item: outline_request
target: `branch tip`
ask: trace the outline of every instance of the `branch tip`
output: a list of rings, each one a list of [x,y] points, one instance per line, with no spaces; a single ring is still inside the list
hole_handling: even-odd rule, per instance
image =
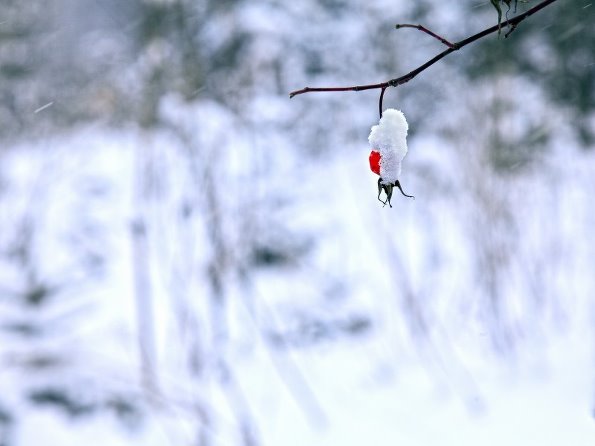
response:
[[[405,28],[413,28],[423,32],[438,40],[449,48],[453,48],[454,44],[420,24],[416,25],[412,24],[396,24],[395,27],[396,29]]]

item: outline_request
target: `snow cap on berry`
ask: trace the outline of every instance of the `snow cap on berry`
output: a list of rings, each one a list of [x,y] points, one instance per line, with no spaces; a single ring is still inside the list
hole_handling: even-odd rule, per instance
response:
[[[396,182],[401,172],[401,163],[408,151],[406,139],[408,130],[408,125],[404,115],[401,111],[394,109],[387,109],[383,113],[378,125],[372,127],[368,140],[372,148],[380,153],[380,175],[383,184],[388,184]]]

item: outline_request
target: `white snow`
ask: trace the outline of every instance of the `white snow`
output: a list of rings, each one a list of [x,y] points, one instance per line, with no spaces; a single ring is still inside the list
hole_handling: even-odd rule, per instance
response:
[[[325,163],[307,163],[300,171],[301,187],[283,189],[293,193],[294,203],[284,211],[296,230],[321,234],[316,251],[301,270],[267,271],[253,276],[254,309],[250,308],[241,292],[229,299],[230,340],[224,353],[246,398],[262,444],[307,445],[357,445],[363,442],[417,445],[524,444],[588,446],[595,437],[595,424],[590,417],[593,391],[592,263],[593,243],[589,243],[594,213],[590,204],[593,173],[593,156],[566,153],[552,164],[565,166],[557,177],[562,201],[552,195],[547,176],[528,177],[513,203],[524,214],[518,246],[519,262],[529,266],[547,254],[550,244],[560,251],[560,261],[535,265],[550,273],[547,292],[560,292],[559,310],[548,300],[538,300],[540,311],[566,323],[565,331],[533,315],[521,320],[524,340],[514,358],[493,357],[481,322],[470,271],[472,256],[463,205],[453,206],[452,196],[430,193],[435,184],[412,177],[430,198],[417,206],[403,209],[397,222],[368,197],[360,158],[337,153]],[[220,385],[190,376],[184,365],[184,341],[169,328],[176,324],[171,303],[179,296],[163,285],[184,278],[184,254],[189,252],[193,272],[208,254],[199,221],[211,222],[211,215],[198,213],[187,234],[181,233],[176,210],[185,195],[196,190],[185,167],[186,146],[157,130],[146,134],[133,129],[116,132],[101,128],[87,128],[48,140],[38,147],[31,143],[3,154],[3,177],[11,193],[4,197],[3,222],[10,226],[9,216],[22,213],[20,206],[43,166],[54,173],[45,191],[46,213],[36,212],[44,228],[40,254],[46,274],[54,276],[58,266],[71,268],[59,235],[66,232],[65,224],[81,214],[107,227],[104,235],[98,237],[112,259],[100,283],[77,290],[94,303],[93,312],[60,328],[64,340],[78,342],[69,355],[74,366],[65,377],[82,376],[98,387],[136,387],[138,369],[128,227],[135,163],[134,151],[152,142],[150,153],[160,162],[160,197],[152,205],[156,228],[151,239],[151,260],[156,269],[154,293],[157,359],[164,397],[182,405],[194,395],[207,399],[219,426],[212,445],[234,444],[235,421]],[[91,417],[74,423],[57,410],[42,411],[21,400],[21,423],[14,434],[18,444],[38,444],[49,437],[57,444],[128,444],[133,445],[190,444],[196,425],[193,414],[173,404],[171,412],[152,410],[138,432],[125,432],[111,418]],[[347,307],[371,317],[374,329],[366,336],[291,352],[271,349],[257,332],[274,319],[276,328],[287,328],[286,310],[297,307],[323,312],[325,304],[335,314]],[[206,101],[192,106],[172,102],[161,112],[184,128],[201,123],[201,150],[241,160],[245,168],[248,158],[237,138],[222,138],[229,115]],[[442,172],[454,156],[429,138],[415,142],[421,147],[410,160],[414,170],[425,164]],[[407,288],[430,322],[426,341],[415,341],[409,332],[401,287]],[[1,387],[5,400],[16,400],[33,378],[8,367]],[[345,281],[350,298],[343,302],[321,299],[321,275]],[[267,151],[266,167],[283,162],[282,176],[266,187],[287,185],[289,168],[299,162],[284,151]],[[238,197],[257,193],[233,184],[239,172],[225,161],[226,186],[233,185],[230,200],[221,200],[222,212],[228,212]],[[395,110],[375,128],[374,138],[393,127],[384,141],[406,131],[406,123]],[[197,318],[204,314],[204,281],[185,282]],[[105,192],[92,198],[82,193],[86,178],[105,184]],[[522,282],[511,280],[511,296],[524,303],[529,298]],[[25,346],[4,337],[0,353],[20,352]],[[335,188],[328,188],[327,177],[338,178]],[[10,317],[3,307],[3,319]]]
[[[371,147],[379,152],[381,156],[380,169],[380,176],[384,184],[395,183],[398,179],[401,172],[401,163],[407,153],[407,144],[406,140],[408,129],[408,125],[405,116],[400,110],[392,109],[387,109],[383,113],[378,125],[373,126],[368,139]]]

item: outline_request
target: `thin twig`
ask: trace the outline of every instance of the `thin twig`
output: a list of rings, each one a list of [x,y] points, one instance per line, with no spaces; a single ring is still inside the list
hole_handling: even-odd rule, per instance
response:
[[[517,24],[515,24],[511,26],[509,30],[505,33],[504,37],[507,38],[516,30],[517,26]]]
[[[433,37],[438,40],[445,45],[450,48],[454,48],[454,44],[450,42],[444,38],[428,29],[421,25],[405,24],[399,24],[395,25],[396,30],[397,29],[404,28],[414,28],[419,30]]]
[[[360,85],[348,87],[306,87],[300,90],[293,91],[289,94],[290,98],[306,93],[313,92],[332,92],[355,91],[361,91],[375,89],[385,89],[389,87],[396,87],[409,81],[428,68],[449,54],[471,43],[499,30],[500,25],[495,25],[469,37],[453,44],[453,47],[447,49],[426,62],[417,68],[402,76],[388,81],[374,84]],[[525,19],[558,0],[545,0],[523,13],[503,23],[502,26],[516,27],[521,22]]]

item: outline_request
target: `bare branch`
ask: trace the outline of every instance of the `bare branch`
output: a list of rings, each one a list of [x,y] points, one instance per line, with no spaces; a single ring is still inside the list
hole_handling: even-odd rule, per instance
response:
[[[399,24],[395,25],[396,30],[397,29],[404,28],[412,28],[417,29],[433,37],[438,40],[445,45],[450,48],[454,48],[454,44],[445,39],[439,35],[435,33],[421,25],[405,24]]]
[[[374,89],[384,89],[401,85],[409,81],[428,68],[449,54],[465,46],[499,30],[503,26],[510,26],[512,31],[525,19],[553,3],[558,0],[545,0],[529,10],[502,23],[491,27],[460,41],[455,43],[450,47],[410,72],[400,77],[381,83],[362,85],[347,87],[319,87],[315,88],[309,87],[294,91],[289,94],[290,98],[306,93],[313,92],[329,92],[360,91]],[[380,104],[381,106],[383,94],[381,94]],[[509,35],[511,31],[506,34]]]
[[[507,38],[508,38],[510,34],[516,30],[517,26],[517,24],[515,24],[511,26],[509,30],[505,33],[504,37]]]

